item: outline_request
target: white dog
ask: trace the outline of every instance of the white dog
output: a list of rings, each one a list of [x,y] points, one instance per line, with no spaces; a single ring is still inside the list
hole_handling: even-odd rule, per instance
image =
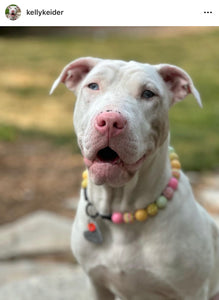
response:
[[[11,20],[17,20],[18,17],[17,12],[18,14],[18,10],[17,6],[9,6],[8,9],[9,7],[9,11],[8,18]]]
[[[78,96],[74,114],[74,124],[79,144],[88,172],[88,180],[85,172],[80,202],[73,227],[72,240],[73,253],[88,275],[91,291],[88,299],[109,300],[113,299],[134,300],[200,300],[219,299],[219,232],[214,222],[208,214],[194,199],[188,179],[181,171],[177,155],[171,149],[170,160],[168,151],[169,139],[168,111],[171,106],[186,97],[189,93],[193,94],[201,107],[201,101],[199,95],[187,73],[178,67],[166,64],[153,65],[115,60],[106,60],[87,57],[73,61],[65,67],[51,89],[51,94],[61,81]]]

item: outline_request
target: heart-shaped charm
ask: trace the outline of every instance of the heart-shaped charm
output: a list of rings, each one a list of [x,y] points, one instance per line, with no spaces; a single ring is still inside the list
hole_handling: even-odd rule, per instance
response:
[[[104,241],[103,240],[102,234],[97,224],[93,221],[88,224],[88,230],[86,231],[84,231],[84,237],[89,241],[96,244],[100,244]]]

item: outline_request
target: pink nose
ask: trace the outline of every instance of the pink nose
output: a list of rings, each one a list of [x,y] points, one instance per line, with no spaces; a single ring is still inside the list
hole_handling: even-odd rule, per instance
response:
[[[110,138],[114,136],[118,135],[123,132],[127,122],[125,118],[118,112],[108,111],[107,111],[100,114],[96,117],[95,123],[95,127],[97,131],[103,135],[108,135],[109,137]]]

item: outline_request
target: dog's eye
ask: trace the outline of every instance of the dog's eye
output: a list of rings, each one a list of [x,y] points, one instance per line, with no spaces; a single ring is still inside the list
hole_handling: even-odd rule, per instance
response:
[[[144,92],[143,90],[142,97],[142,98],[149,99],[155,96],[155,92],[154,94],[153,92],[149,90],[145,90]]]
[[[89,85],[88,83],[88,88],[92,89],[93,90],[99,90],[99,85],[96,83],[90,83]]]

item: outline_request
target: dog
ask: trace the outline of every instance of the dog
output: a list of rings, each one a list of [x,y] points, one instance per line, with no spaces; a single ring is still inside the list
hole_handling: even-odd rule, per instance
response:
[[[124,300],[219,300],[219,230],[211,217],[195,200],[188,179],[180,169],[180,165],[177,154],[169,146],[169,131],[168,112],[170,107],[191,93],[202,107],[200,96],[188,74],[181,68],[167,64],[152,65],[131,61],[111,60],[88,57],[84,57],[73,61],[66,66],[52,86],[50,95],[60,83],[64,83],[68,89],[76,94],[77,98],[73,119],[78,142],[88,173],[84,172],[80,199],[72,231],[72,249],[75,256],[87,274],[90,290],[88,299],[105,300],[119,299]],[[170,158],[171,154],[175,164],[172,171]]]
[[[17,20],[18,18],[18,14],[17,16],[18,10],[17,6],[10,6],[8,7],[9,11],[8,18],[11,20]]]

